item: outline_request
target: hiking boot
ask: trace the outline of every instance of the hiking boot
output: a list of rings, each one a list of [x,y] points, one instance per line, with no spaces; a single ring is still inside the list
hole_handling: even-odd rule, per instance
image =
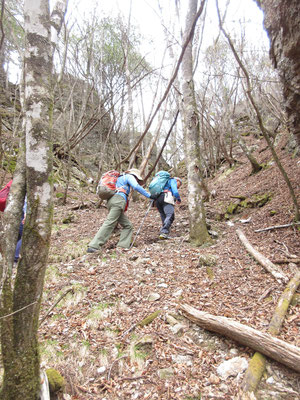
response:
[[[165,240],[169,239],[169,238],[168,234],[164,233],[162,233],[159,235],[159,239]]]
[[[99,249],[97,249],[90,247],[87,248],[87,253],[98,253],[102,251]]]

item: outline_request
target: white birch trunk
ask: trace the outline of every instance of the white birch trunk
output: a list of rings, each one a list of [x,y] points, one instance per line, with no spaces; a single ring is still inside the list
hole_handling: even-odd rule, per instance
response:
[[[21,258],[18,266],[13,293],[8,288],[4,287],[4,298],[7,303],[12,302],[13,318],[5,318],[2,324],[2,340],[4,375],[1,398],[5,400],[22,400],[38,398],[40,387],[38,339],[37,335],[40,305],[50,242],[52,219],[52,187],[51,182],[52,160],[51,115],[52,106],[51,99],[53,57],[54,43],[51,39],[51,20],[48,0],[24,0],[25,37],[24,70],[24,98],[25,160],[26,187],[27,193],[27,212],[22,241]],[[67,2],[60,2],[53,15],[54,21],[54,27],[58,32],[61,26],[58,15],[63,19],[64,11],[61,5]]]
[[[193,70],[192,39],[191,39],[184,54],[182,62],[182,67],[183,83],[182,85],[183,99],[184,126],[186,159],[188,179],[188,199],[190,223],[190,241],[196,245],[201,245],[210,240],[206,225],[201,182],[202,176],[201,177],[200,152],[200,148],[199,119],[195,97],[193,75]],[[189,6],[186,19],[185,38],[189,35],[197,12],[197,0],[189,0]]]

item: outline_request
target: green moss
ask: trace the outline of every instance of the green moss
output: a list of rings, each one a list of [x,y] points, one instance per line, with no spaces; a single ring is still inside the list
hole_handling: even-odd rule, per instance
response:
[[[213,280],[214,278],[214,273],[211,267],[206,267],[206,272],[210,280]]]
[[[258,208],[262,207],[269,202],[272,198],[272,194],[270,193],[263,193],[259,194],[256,194],[248,198],[246,198],[243,196],[233,196],[241,200],[238,204],[233,202],[228,205],[225,211],[225,218],[228,219],[231,215],[239,213],[243,211],[244,209],[249,208]]]
[[[252,358],[249,364],[249,366],[246,372],[244,380],[244,386],[243,390],[246,392],[254,392],[256,389],[265,370],[266,362],[265,356],[258,352],[256,352]]]
[[[56,393],[60,391],[65,387],[65,383],[64,379],[58,371],[52,368],[46,370],[47,377],[49,382],[49,388],[51,393]]]
[[[296,294],[298,293],[294,294],[294,296],[293,296],[290,304],[293,306],[300,304],[300,294]]]
[[[239,205],[238,203],[231,203],[227,206],[226,213],[226,214],[230,214],[231,215],[237,212]]]
[[[142,327],[151,323],[161,312],[161,310],[158,310],[148,316],[139,323],[138,325]]]

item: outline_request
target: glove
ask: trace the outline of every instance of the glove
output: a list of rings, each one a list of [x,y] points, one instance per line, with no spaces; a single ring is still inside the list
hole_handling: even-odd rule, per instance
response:
[[[180,199],[176,199],[176,201],[178,204],[181,203],[181,199],[179,198]]]
[[[150,199],[155,201],[155,199],[156,201],[159,196],[159,194],[151,194],[150,197]]]

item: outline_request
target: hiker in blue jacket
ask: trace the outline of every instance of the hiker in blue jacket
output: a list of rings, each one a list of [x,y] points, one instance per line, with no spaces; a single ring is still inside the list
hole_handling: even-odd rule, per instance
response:
[[[118,178],[116,184],[116,192],[107,202],[109,213],[106,219],[97,233],[89,244],[87,251],[89,253],[93,253],[99,251],[103,245],[107,242],[118,222],[122,227],[122,229],[119,241],[117,247],[128,249],[130,248],[133,230],[133,226],[125,214],[125,212],[128,206],[128,199],[131,189],[135,190],[147,198],[155,200],[157,196],[153,196],[143,188],[140,184],[143,180],[139,170],[137,169],[130,169]]]
[[[160,214],[162,222],[162,226],[160,230],[159,239],[168,239],[171,226],[175,218],[175,211],[174,206],[175,202],[177,203],[181,203],[181,199],[178,190],[182,183],[181,179],[177,177],[169,179],[165,185],[163,191],[159,196],[156,201],[156,206]]]

